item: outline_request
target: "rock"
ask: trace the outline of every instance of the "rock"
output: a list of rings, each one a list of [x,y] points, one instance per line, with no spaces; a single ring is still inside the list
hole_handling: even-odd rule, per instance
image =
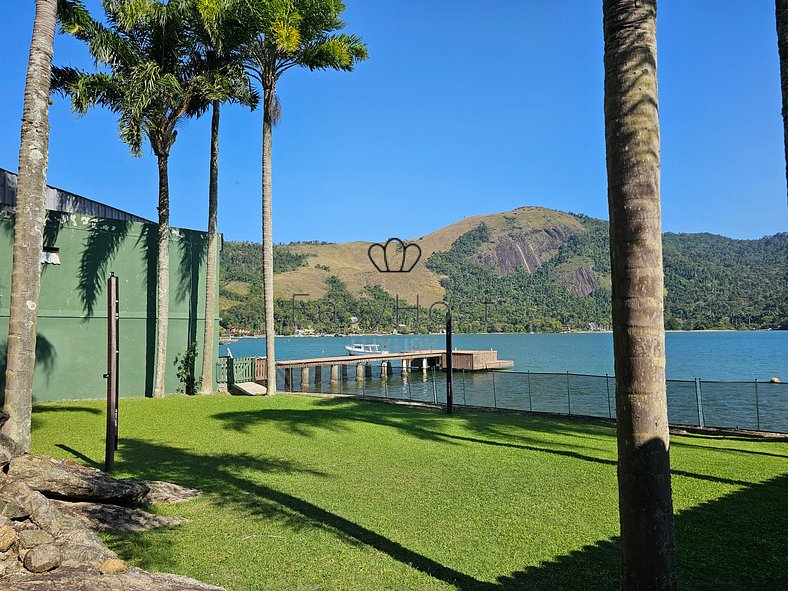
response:
[[[38,492],[33,490],[25,484],[11,477],[0,480],[0,496],[9,496],[16,499],[18,503],[30,517],[30,522],[15,522],[14,526],[20,533],[35,526],[47,532],[55,538],[56,543],[61,549],[62,565],[70,567],[91,566],[96,568],[109,558],[118,557],[106,547],[97,536],[78,520],[57,510],[51,501]]]
[[[225,591],[221,588],[209,585],[184,577],[174,575],[146,572],[136,568],[130,568],[125,574],[111,575],[103,575],[80,569],[61,568],[57,570],[43,575],[14,575],[0,580],[0,591]]]
[[[108,575],[114,575],[126,573],[128,570],[128,566],[123,560],[117,559],[109,559],[102,564],[99,569],[101,574]]]
[[[43,573],[57,568],[61,563],[61,554],[57,546],[53,544],[43,544],[33,548],[24,556],[24,565],[27,570],[34,573]]]
[[[8,475],[23,482],[33,489],[55,498],[87,501],[108,502],[116,504],[133,505],[140,504],[149,491],[148,487],[140,481],[129,479],[118,480],[110,477],[97,469],[78,465],[72,462],[57,461],[45,456],[26,455],[13,458],[9,464]]]
[[[47,532],[40,529],[23,530],[19,535],[19,543],[21,547],[30,549],[43,544],[50,544],[54,542],[54,537]]]
[[[16,531],[11,525],[7,524],[0,527],[0,552],[5,552],[9,550],[13,545],[17,538]]]
[[[173,527],[187,521],[182,518],[157,515],[140,510],[116,505],[80,502],[76,503],[55,500],[51,502],[63,512],[78,519],[91,530],[106,533],[131,532],[139,532],[162,527]]]
[[[21,447],[13,440],[4,434],[0,433],[0,467],[7,465],[11,460],[13,458],[24,454],[24,449]]]
[[[161,481],[142,480],[141,482],[149,488],[148,494],[144,497],[143,502],[150,504],[170,504],[184,502],[192,500],[200,496],[201,491],[180,486],[172,483]]]
[[[10,519],[23,519],[28,517],[29,515],[21,505],[14,500],[12,496],[6,495],[0,491],[0,516]]]

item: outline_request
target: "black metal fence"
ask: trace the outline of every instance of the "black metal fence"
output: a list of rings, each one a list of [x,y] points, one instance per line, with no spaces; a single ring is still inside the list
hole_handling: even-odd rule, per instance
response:
[[[615,418],[615,378],[610,376],[563,373],[506,372],[476,372],[454,371],[454,403],[463,406],[611,418]],[[715,381],[695,379],[691,380],[667,380],[668,415],[670,424],[740,429],[788,433],[788,383],[749,381]],[[327,367],[316,381],[315,370],[310,370],[308,382],[302,382],[301,369],[292,370],[291,378],[285,381],[285,370],[277,370],[277,390],[282,391],[339,394],[445,404],[445,372],[433,369],[426,370],[418,369],[403,373],[400,367],[390,368],[387,376],[381,377],[380,364],[370,364],[364,378],[357,380],[354,365],[348,368],[347,374],[332,384]],[[218,382],[233,382],[252,381],[256,379],[256,358],[220,358],[217,368]]]
[[[454,403],[461,406],[615,418],[615,380],[613,376],[564,373],[505,372],[498,371],[479,372],[454,371]],[[676,425],[700,426],[788,433],[788,383],[749,381],[713,381],[695,380],[667,380],[668,414],[670,423]],[[339,394],[444,404],[446,397],[445,372],[438,370],[412,370],[403,375],[399,366],[390,369],[387,376],[381,377],[379,364],[372,365],[372,374],[356,381],[352,365],[347,376],[332,384],[326,367],[317,381],[311,370],[308,383],[302,383],[300,370],[292,370],[291,379],[285,380],[284,370],[277,371],[277,390],[282,391]]]

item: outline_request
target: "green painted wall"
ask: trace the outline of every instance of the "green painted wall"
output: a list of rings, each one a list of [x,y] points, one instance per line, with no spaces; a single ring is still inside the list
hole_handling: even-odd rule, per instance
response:
[[[121,396],[146,396],[152,392],[155,348],[156,225],[122,221],[77,214],[49,212],[44,245],[59,248],[60,265],[43,264],[38,326],[37,362],[34,383],[34,402],[98,398],[106,396],[107,314],[106,281],[111,271],[119,277],[120,315],[120,362],[119,391]],[[206,233],[173,228],[170,241],[170,308],[166,389],[173,393],[183,389],[176,375],[175,356],[184,352],[190,341],[202,342],[204,327]],[[0,397],[5,376],[5,359],[9,310],[13,233],[13,209],[0,209]],[[199,377],[202,345],[195,366]],[[215,313],[218,343],[218,306]]]

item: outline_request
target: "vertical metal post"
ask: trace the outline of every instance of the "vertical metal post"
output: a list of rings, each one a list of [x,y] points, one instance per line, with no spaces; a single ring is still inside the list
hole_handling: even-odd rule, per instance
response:
[[[609,380],[609,375],[605,373],[606,383],[607,393],[607,397],[609,416],[612,420],[612,412],[610,395]]]
[[[466,387],[466,379],[465,370],[463,367],[462,373],[463,393],[463,404],[467,406]]]
[[[451,312],[449,308],[446,315],[446,394],[447,414],[452,414],[453,410],[453,374],[452,333],[452,321]]]
[[[759,404],[759,400],[758,381],[759,380],[755,379],[755,396],[756,418],[756,427],[758,431],[760,431],[760,427]]]
[[[492,380],[493,390],[494,404],[494,408],[497,408],[497,398],[495,380],[495,371],[492,371]]]
[[[703,409],[702,396],[700,382],[700,378],[695,378],[696,404],[699,426],[700,427],[705,427],[705,419]]]
[[[530,373],[530,369],[527,373],[527,384],[528,388],[529,406],[529,412],[532,412],[532,397],[531,390]]]
[[[568,408],[568,415],[572,416],[571,415],[571,401],[570,388],[569,373],[567,370],[566,375],[567,392]]]
[[[433,367],[432,370],[432,383],[433,391],[434,403],[437,404],[437,397],[435,381],[435,367]]]
[[[112,272],[108,280],[108,290],[107,325],[108,329],[107,352],[107,372],[104,376],[107,380],[107,406],[105,452],[105,472],[111,472],[114,467],[114,453],[117,448],[118,432],[118,406],[117,402],[118,390],[118,285],[116,276]]]

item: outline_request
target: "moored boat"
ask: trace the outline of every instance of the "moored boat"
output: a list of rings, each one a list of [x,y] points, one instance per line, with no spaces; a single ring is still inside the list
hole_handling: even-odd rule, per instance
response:
[[[345,347],[349,355],[353,356],[372,355],[377,355],[388,354],[388,351],[380,349],[380,345],[376,344],[365,344],[355,343],[357,344],[346,345]]]

